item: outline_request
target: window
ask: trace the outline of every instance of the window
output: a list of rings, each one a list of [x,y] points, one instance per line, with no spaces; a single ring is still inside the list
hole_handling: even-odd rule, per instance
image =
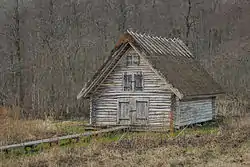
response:
[[[132,89],[132,75],[130,74],[124,73],[124,91],[131,91]]]
[[[139,65],[140,63],[140,57],[138,55],[134,55],[133,58],[133,64],[135,65]]]
[[[135,91],[142,91],[143,87],[143,78],[142,73],[136,73],[138,74],[134,74],[134,79],[135,83],[134,81],[134,87]]]
[[[139,65],[140,63],[140,57],[136,54],[129,54],[128,56],[127,54],[126,65],[128,66]]]
[[[132,55],[128,55],[127,58],[126,62],[127,66],[131,66],[133,64],[132,57],[133,59]]]
[[[123,83],[123,87],[124,91],[142,91],[143,89],[143,77],[142,72],[140,72],[138,73],[131,74],[125,73],[124,74]]]

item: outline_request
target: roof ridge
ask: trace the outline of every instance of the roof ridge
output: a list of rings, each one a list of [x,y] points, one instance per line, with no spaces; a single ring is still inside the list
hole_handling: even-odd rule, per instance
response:
[[[127,29],[127,31],[126,32],[130,34],[130,33],[138,35],[149,36],[151,38],[155,37],[160,38],[167,40],[171,39],[180,40],[182,40],[177,37],[171,38],[169,38],[157,35],[154,35],[150,33],[144,32],[133,31],[132,29]]]
[[[156,71],[159,71],[163,78],[170,83],[172,87],[180,92],[183,96],[185,98],[193,97],[203,95],[215,96],[222,91],[220,87],[207,72],[199,63],[199,62],[192,58],[192,54],[187,47],[183,41],[177,38],[168,38],[145,33],[134,32],[130,29],[128,29],[127,34],[123,34],[124,36],[120,38],[125,41],[121,43],[120,47],[114,50],[114,51],[107,59],[85,86],[77,96],[78,100],[82,96],[86,98],[91,92],[96,90],[98,86],[110,73],[115,67],[119,61],[129,48],[133,47],[135,49],[139,48],[146,52],[146,54],[143,54],[148,61]],[[132,40],[125,40],[128,38],[132,38]],[[131,46],[135,41],[136,45]]]
[[[177,37],[171,38],[164,37],[150,34],[151,33],[145,33],[134,31],[128,28],[127,33],[130,35],[134,38],[137,43],[141,45],[144,49],[150,53],[165,54],[169,54],[175,56],[181,55],[187,58],[194,58],[192,54],[189,50],[188,48],[182,40]]]

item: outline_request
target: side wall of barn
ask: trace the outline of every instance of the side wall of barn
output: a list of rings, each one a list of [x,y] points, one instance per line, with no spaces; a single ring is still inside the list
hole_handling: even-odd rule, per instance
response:
[[[175,126],[178,127],[179,127],[191,124],[199,123],[211,120],[214,118],[215,114],[215,98],[213,97],[214,98],[199,99],[195,100],[183,101],[179,101],[175,116]]]
[[[118,102],[120,98],[132,98],[130,99],[144,98],[148,99],[149,104],[148,107],[148,117],[147,124],[156,126],[169,125],[169,116],[171,108],[171,95],[173,94],[170,90],[166,88],[166,84],[150,67],[147,61],[141,57],[139,65],[135,66],[126,66],[126,56],[129,54],[138,54],[131,47],[123,56],[115,68],[108,76],[99,86],[94,93],[91,98],[91,123],[95,125],[116,125],[117,123]],[[127,92],[123,90],[123,76],[125,72],[142,72],[143,76],[143,91],[133,91]]]

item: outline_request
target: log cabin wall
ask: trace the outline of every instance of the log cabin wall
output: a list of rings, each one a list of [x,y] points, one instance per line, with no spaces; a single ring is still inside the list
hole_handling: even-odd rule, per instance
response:
[[[147,61],[141,57],[139,65],[133,65],[129,66],[126,64],[127,56],[130,55],[138,55],[136,51],[130,48],[123,56],[118,63],[114,70],[108,76],[97,88],[91,97],[91,119],[91,123],[94,125],[114,125],[119,124],[118,117],[119,100],[130,99],[131,102],[137,99],[147,99],[148,103],[148,110],[146,123],[147,125],[162,126],[169,125],[169,115],[171,108],[171,97],[173,94],[170,90],[165,87],[165,83],[150,67]],[[133,73],[142,72],[143,80],[143,91],[124,91],[123,86],[123,77],[125,72],[129,73]],[[131,110],[135,110],[132,106]]]
[[[215,107],[214,98],[209,98],[205,99],[201,99],[185,101],[179,101],[178,103],[179,106],[177,107],[175,125],[177,127],[179,127],[187,125],[199,123],[208,121],[213,119]]]

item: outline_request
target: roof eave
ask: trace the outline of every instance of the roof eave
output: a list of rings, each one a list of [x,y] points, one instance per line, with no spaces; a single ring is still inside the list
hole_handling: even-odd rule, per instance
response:
[[[208,98],[215,97],[226,93],[224,92],[215,92],[217,93],[205,94],[193,95],[189,95],[185,96],[180,100],[189,100],[203,98]]]
[[[90,80],[88,82],[77,96],[77,99],[83,98],[87,98],[89,93],[94,89],[97,84],[98,86],[98,83],[102,81],[102,78],[99,78],[104,75],[105,75],[106,69],[108,67],[103,66],[105,67],[101,67],[96,73],[99,73],[96,75],[98,76],[93,79],[93,78]],[[120,47],[115,50],[109,57],[111,57],[111,59],[107,59],[106,66],[111,65],[107,62],[110,61],[112,64],[112,61],[124,51],[128,47],[129,43],[127,42],[120,45],[124,47]],[[101,73],[100,71],[101,69]],[[102,71],[103,69],[104,71]]]

